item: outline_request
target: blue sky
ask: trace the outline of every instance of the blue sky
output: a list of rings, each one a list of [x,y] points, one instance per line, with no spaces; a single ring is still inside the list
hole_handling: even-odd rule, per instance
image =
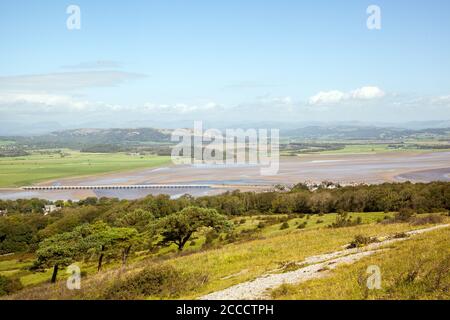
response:
[[[180,124],[194,119],[214,122],[227,121],[379,121],[391,122],[417,120],[450,119],[450,1],[356,1],[243,0],[211,1],[190,0],[112,1],[30,1],[16,0],[0,2],[0,121],[24,123],[44,121],[54,121],[74,126],[105,122],[101,125],[143,125],[147,119],[149,124]],[[66,29],[66,7],[73,3],[81,8],[81,30]],[[370,30],[366,28],[367,7],[373,4],[381,8],[381,30]]]

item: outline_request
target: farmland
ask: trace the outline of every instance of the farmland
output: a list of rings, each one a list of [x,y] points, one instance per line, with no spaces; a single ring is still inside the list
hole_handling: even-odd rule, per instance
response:
[[[116,172],[141,168],[147,168],[159,166],[169,163],[171,157],[149,155],[137,156],[124,153],[105,154],[97,153],[83,153],[76,151],[66,149],[56,151],[52,150],[42,151],[34,151],[30,156],[0,158],[0,187],[15,187],[24,186],[48,180],[70,177],[100,174],[110,172]]]

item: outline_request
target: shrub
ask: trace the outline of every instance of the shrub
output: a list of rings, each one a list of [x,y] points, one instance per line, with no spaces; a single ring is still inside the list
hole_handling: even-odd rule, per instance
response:
[[[289,227],[289,223],[287,222],[283,222],[281,226],[280,225],[280,230],[288,229]]]
[[[400,233],[396,233],[392,238],[394,239],[398,239],[410,237],[409,236],[407,233],[403,232],[398,232]]]
[[[344,212],[337,214],[335,222],[328,226],[331,228],[337,228],[353,226],[357,225],[362,223],[362,219],[359,217],[354,220],[352,220],[352,217],[349,217],[347,212]]]
[[[287,217],[279,217],[278,220],[279,223],[284,223],[288,221],[290,219]]]
[[[266,227],[266,223],[262,222],[259,222],[257,226],[258,229],[264,229],[262,228]]]
[[[272,291],[271,290],[271,295],[272,299],[276,299],[282,297],[295,293],[296,291],[296,289],[294,285],[284,283],[278,287]]]
[[[213,242],[218,238],[220,234],[216,231],[213,229],[206,233],[205,237],[205,241],[204,246],[208,246],[212,245]]]
[[[443,222],[443,218],[441,215],[437,214],[428,214],[430,215],[420,216],[415,216],[409,220],[412,225],[437,224]]]
[[[237,240],[237,236],[236,232],[230,232],[228,233],[227,233],[224,240],[228,243],[231,243],[236,241]]]
[[[208,279],[207,275],[199,273],[186,273],[167,265],[152,265],[132,276],[119,280],[106,290],[105,299],[141,299],[149,297],[168,298],[176,298],[181,294],[205,284]]]
[[[306,220],[305,222],[301,223],[297,226],[297,229],[302,229],[306,228],[307,224]]]
[[[403,208],[399,210],[399,212],[394,215],[394,221],[397,222],[408,222],[412,217],[414,215],[414,211],[412,209],[408,208]]]
[[[349,245],[347,248],[355,248],[362,247],[371,243],[378,242],[378,239],[377,239],[373,237],[368,237],[361,235],[356,235],[354,239]]]
[[[315,222],[318,224],[320,224],[324,222],[323,220],[319,219]]]
[[[2,275],[0,275],[0,296],[7,295],[11,294],[18,291],[22,289],[23,287],[19,279],[13,278],[8,278]]]

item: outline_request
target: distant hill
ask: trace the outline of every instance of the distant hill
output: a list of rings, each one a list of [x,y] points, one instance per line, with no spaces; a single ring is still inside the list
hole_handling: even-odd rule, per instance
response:
[[[62,147],[77,148],[82,148],[95,145],[133,145],[147,142],[158,143],[170,141],[170,135],[168,131],[150,128],[122,129],[112,128],[114,129],[77,129],[60,131],[56,131],[49,134],[27,137],[15,137],[14,140],[20,144],[26,144],[31,146],[64,148]]]
[[[321,140],[328,139],[351,140],[387,140],[400,139],[431,136],[438,137],[449,137],[450,132],[450,128],[437,128],[416,130],[399,128],[355,126],[311,126],[302,128],[281,131],[281,136],[291,138],[317,139]]]
[[[15,141],[18,146],[36,148],[69,148],[78,149],[88,152],[100,152],[131,151],[144,148],[154,148],[161,147],[155,152],[162,153],[167,153],[167,145],[170,141],[171,130],[167,129],[143,128],[115,128],[109,129],[91,128],[57,131],[47,134],[32,136],[26,136],[4,137],[3,140]],[[353,125],[316,125],[296,128],[283,128],[280,133],[281,137],[297,140],[308,139],[320,141],[327,141],[331,140],[345,142],[358,140],[397,141],[403,141],[407,139],[427,139],[431,138],[446,141],[450,140],[450,128],[435,128],[414,130],[403,128]]]

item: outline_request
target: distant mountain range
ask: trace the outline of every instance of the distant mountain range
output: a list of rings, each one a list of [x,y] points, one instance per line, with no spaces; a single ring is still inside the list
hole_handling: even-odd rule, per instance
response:
[[[45,148],[83,148],[95,145],[135,145],[144,142],[150,142],[161,143],[170,141],[170,131],[152,128],[124,129],[121,128],[103,129],[77,129],[60,131],[56,131],[49,134],[30,136],[22,136],[8,137],[8,139],[13,140],[22,145],[26,145]]]
[[[372,123],[355,121],[337,122],[302,121],[280,122],[271,121],[261,122],[215,122],[205,121],[203,125],[207,128],[216,128],[220,129],[233,128],[282,128],[283,131],[313,128],[329,128],[352,127],[375,128],[407,129],[414,130],[433,129],[450,128],[450,120],[437,120],[435,121],[419,121],[399,123],[377,122]],[[8,121],[2,121],[0,118],[0,136],[24,136],[43,135],[58,131],[69,130],[77,131],[83,128],[95,128],[104,129],[115,128],[128,130],[128,128],[138,128],[173,129],[181,127],[193,127],[193,122],[187,120],[182,122],[178,121],[177,123],[172,122],[150,121],[146,120],[113,124],[109,123],[97,122],[78,123],[71,126],[61,125],[60,123],[51,121],[25,124],[20,122]]]
[[[450,128],[432,128],[416,130],[400,128],[367,126],[312,126],[298,129],[284,130],[281,132],[281,136],[293,138],[315,139],[358,140],[387,140],[411,138],[424,137],[428,135],[438,137],[448,137],[450,132]]]
[[[4,136],[2,140],[12,140],[21,145],[40,148],[76,148],[80,149],[95,146],[109,149],[113,146],[127,147],[153,144],[162,145],[167,144],[170,140],[171,129],[139,128],[117,128],[103,129],[97,128],[93,129],[86,128],[82,129],[76,129],[56,131],[48,134],[29,136]],[[318,125],[292,129],[290,128],[285,128],[280,131],[281,138],[298,139],[329,140],[345,141],[358,140],[368,140],[401,141],[408,138],[412,139],[417,138],[423,139],[430,138],[440,139],[448,141],[450,138],[450,126],[447,128],[432,128],[415,130],[402,128],[369,126],[349,125],[331,126],[333,125]]]

